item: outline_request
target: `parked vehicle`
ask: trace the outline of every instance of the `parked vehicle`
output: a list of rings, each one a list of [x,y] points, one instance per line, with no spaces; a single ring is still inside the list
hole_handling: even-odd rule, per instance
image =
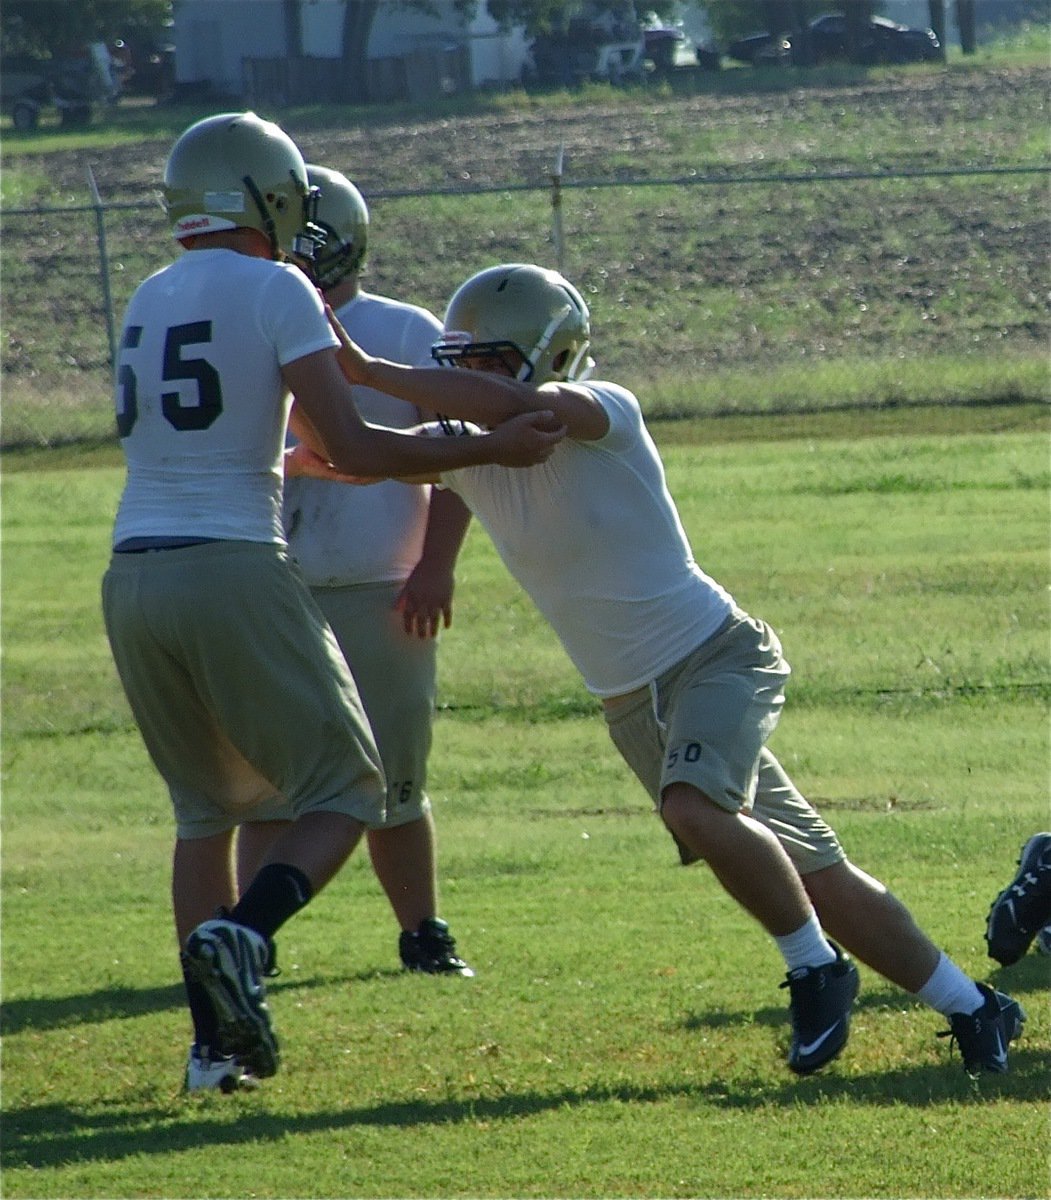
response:
[[[857,56],[862,63],[905,63],[940,60],[942,53],[940,42],[932,29],[907,26],[880,16],[876,16],[862,24]],[[813,52],[818,61],[846,60],[848,53],[846,17],[840,13],[830,13],[812,20],[809,25]]]
[[[861,24],[855,61],[866,65],[883,64],[898,64],[940,60],[943,54],[940,42],[932,29],[907,26],[877,15]],[[787,31],[774,37],[765,33],[758,33],[731,43],[726,53],[735,60],[756,66],[785,65],[802,61],[798,47],[793,47],[793,34]],[[841,13],[829,13],[810,20],[808,28],[812,61],[818,63],[849,60],[846,16]]]
[[[727,48],[727,56],[736,61],[757,67],[790,65],[791,61],[791,41],[786,33],[773,37],[766,33],[758,33],[733,41]]]
[[[121,64],[103,41],[83,46],[76,52],[60,57],[47,59],[24,56],[4,56],[0,62],[0,107],[11,116],[14,127],[20,131],[29,131],[37,126],[41,113],[51,105],[58,110],[60,123],[64,127],[82,127],[89,124],[96,104],[116,104],[121,93],[122,81]]]
[[[646,46],[643,31],[637,20],[625,18],[613,20],[599,9],[595,14],[586,9],[583,14],[573,15],[562,28],[536,37],[532,47],[532,57],[537,80],[542,83],[575,86],[587,80],[606,81],[617,85],[643,78]]]
[[[644,55],[658,71],[669,71],[673,69],[679,49],[686,44],[686,35],[682,29],[675,26],[656,25],[649,27],[643,26]]]
[[[37,126],[42,111],[52,105],[58,109],[62,125],[71,127],[86,126],[91,120],[93,94],[92,83],[93,65],[90,57],[82,59],[43,60],[11,56],[0,61],[0,107],[11,116],[14,127],[20,131],[29,131]]]

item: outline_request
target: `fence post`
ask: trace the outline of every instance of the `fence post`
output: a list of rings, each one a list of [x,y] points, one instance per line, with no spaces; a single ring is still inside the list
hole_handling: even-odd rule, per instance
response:
[[[96,230],[99,255],[101,281],[111,369],[115,368],[116,358],[115,329],[105,228],[104,210],[91,165],[87,169],[87,175],[91,192],[96,221]]]
[[[564,143],[560,143],[556,158],[554,171],[551,176],[552,190],[551,198],[553,223],[553,238],[555,249],[557,269],[564,274],[564,242],[562,218],[562,195],[561,184],[563,171]]]

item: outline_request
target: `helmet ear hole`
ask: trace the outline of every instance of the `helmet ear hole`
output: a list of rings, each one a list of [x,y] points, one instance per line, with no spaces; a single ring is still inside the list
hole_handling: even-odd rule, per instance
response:
[[[557,372],[561,372],[565,367],[569,357],[569,349],[564,349],[555,356],[552,362],[553,369]]]

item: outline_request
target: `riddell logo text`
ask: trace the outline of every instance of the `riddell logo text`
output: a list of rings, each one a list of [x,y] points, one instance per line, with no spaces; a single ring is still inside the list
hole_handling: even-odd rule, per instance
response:
[[[206,217],[182,220],[178,224],[178,229],[182,232],[189,232],[198,229],[205,229],[211,227],[212,222]]]

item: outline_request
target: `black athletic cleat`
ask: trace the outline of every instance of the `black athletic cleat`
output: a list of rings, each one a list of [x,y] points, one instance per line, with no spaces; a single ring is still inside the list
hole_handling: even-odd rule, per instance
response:
[[[1043,832],[1033,836],[1023,845],[1019,858],[1019,870],[1010,884],[996,897],[989,911],[985,936],[989,956],[1005,966],[1011,965],[1024,956],[1033,940],[1051,920],[1051,833]]]
[[[950,1029],[942,1032],[937,1036],[953,1038],[960,1051],[965,1071],[970,1075],[977,1076],[983,1070],[1002,1074],[1008,1070],[1008,1045],[1021,1034],[1027,1016],[1020,1004],[1009,996],[979,982],[978,987],[985,997],[985,1003],[973,1014],[956,1013],[949,1016]]]
[[[269,941],[251,928],[220,917],[200,924],[187,939],[184,955],[189,971],[207,993],[214,1009],[217,1023],[216,1054],[235,1058],[249,1074],[261,1079],[274,1075],[279,1065],[278,1043],[272,1027],[263,977],[272,959]]]
[[[815,967],[798,968],[790,972],[782,986],[790,990],[790,1012],[793,1031],[787,1066],[798,1074],[805,1075],[815,1072],[839,1054],[848,1039],[851,1008],[859,988],[859,975],[853,962],[834,945],[837,957],[834,962]]]
[[[456,944],[445,921],[437,918],[428,918],[423,921],[416,932],[402,931],[399,941],[399,954],[405,970],[434,974],[455,974],[465,977],[474,977],[474,971],[456,952]]]

